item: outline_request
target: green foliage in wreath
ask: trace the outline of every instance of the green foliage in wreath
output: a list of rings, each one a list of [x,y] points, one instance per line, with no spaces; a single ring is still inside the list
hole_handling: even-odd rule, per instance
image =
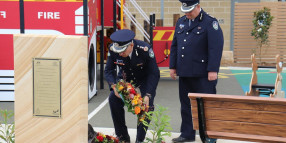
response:
[[[269,29],[272,23],[273,17],[272,15],[271,17],[270,9],[266,7],[262,8],[264,9],[254,12],[254,20],[252,21],[254,26],[254,28],[252,30],[251,35],[254,36],[255,40],[257,40],[258,44],[259,49],[260,48],[265,44],[267,45],[269,41],[268,42],[268,37]]]

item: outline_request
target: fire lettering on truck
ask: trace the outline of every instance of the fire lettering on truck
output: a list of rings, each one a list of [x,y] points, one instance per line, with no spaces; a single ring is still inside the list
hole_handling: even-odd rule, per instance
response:
[[[5,18],[6,18],[6,11],[0,11],[0,17]]]
[[[60,19],[60,12],[38,12],[38,19]]]

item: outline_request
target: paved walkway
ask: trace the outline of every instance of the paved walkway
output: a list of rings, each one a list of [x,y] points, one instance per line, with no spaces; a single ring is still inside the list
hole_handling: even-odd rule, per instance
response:
[[[101,128],[95,127],[94,129],[95,131],[103,133],[107,135],[111,135],[115,136],[115,133],[114,128]],[[135,143],[136,135],[136,129],[128,129],[128,131],[130,135],[131,139],[131,143]],[[224,140],[220,139],[216,142],[219,143],[251,143],[249,142],[240,141],[228,140]],[[166,143],[172,143],[172,138],[178,137],[181,134],[177,133],[172,132],[172,133],[171,137],[165,137],[165,139]],[[196,141],[191,143],[202,143],[200,139],[199,135],[196,136]],[[147,132],[147,137],[152,137],[152,134]]]

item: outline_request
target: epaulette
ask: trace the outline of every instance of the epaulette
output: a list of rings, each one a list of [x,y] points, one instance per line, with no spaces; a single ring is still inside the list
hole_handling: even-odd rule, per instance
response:
[[[207,15],[210,17],[215,19],[215,17],[206,12],[206,16]]]
[[[180,18],[179,17],[177,21],[181,20],[182,18],[182,20],[186,20],[187,19],[186,15],[181,16]]]
[[[146,52],[149,50],[148,46],[143,46],[137,45],[137,48],[142,50]]]

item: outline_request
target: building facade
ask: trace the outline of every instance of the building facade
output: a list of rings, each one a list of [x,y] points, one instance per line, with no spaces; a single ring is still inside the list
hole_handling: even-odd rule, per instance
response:
[[[233,22],[232,21],[232,12],[233,4],[236,2],[250,2],[251,0],[249,1],[245,0],[200,0],[200,4],[204,11],[217,18],[223,31],[224,37],[224,56],[223,58],[231,56],[232,52],[231,44],[231,31]],[[179,0],[136,0],[137,3],[149,17],[150,13],[155,13],[156,17],[156,19],[163,19],[163,26],[174,26],[173,23],[173,15],[176,14],[180,14],[181,17],[185,14],[180,11],[180,8],[181,4]],[[126,5],[131,13],[135,15],[138,22],[142,25],[143,25],[144,19],[138,11],[132,4],[130,1],[126,1]],[[252,0],[254,2],[276,2],[281,0]],[[136,38],[139,39],[143,39],[143,37],[139,30],[136,30]],[[130,21],[127,17],[126,22],[127,26],[131,25],[130,24]]]

